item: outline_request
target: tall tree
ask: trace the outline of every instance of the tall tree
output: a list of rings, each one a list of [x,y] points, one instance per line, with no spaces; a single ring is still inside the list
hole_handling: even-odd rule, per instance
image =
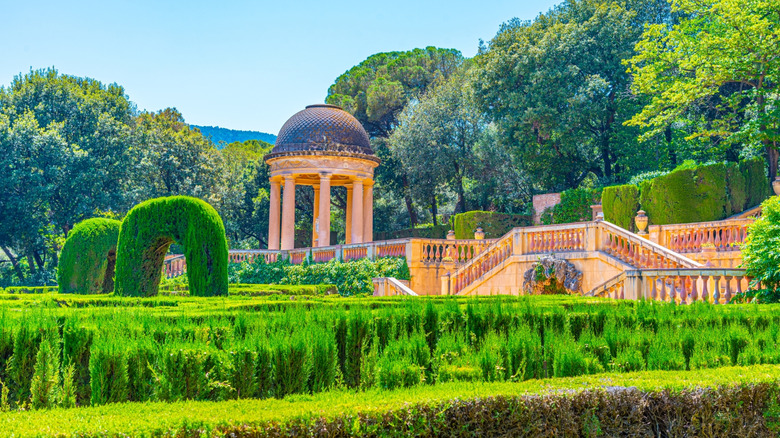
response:
[[[608,181],[618,179],[626,170],[619,164],[619,157],[636,150],[636,143],[631,136],[624,135],[621,117],[631,116],[625,107],[632,104],[628,91],[630,78],[621,62],[633,55],[633,46],[642,31],[635,24],[636,13],[618,4],[586,0],[570,0],[532,22],[511,21],[503,25],[496,36],[477,56],[478,69],[473,82],[477,102],[498,126],[502,143],[518,156],[518,161],[534,180],[539,190],[559,189],[576,186],[591,171]]]
[[[366,129],[372,139],[372,144],[376,153],[383,163],[377,170],[375,194],[381,197],[383,192],[388,190],[397,193],[403,193],[411,226],[416,225],[418,221],[410,193],[409,176],[403,171],[401,163],[391,153],[388,146],[387,139],[398,123],[398,116],[408,103],[419,98],[431,85],[453,73],[463,63],[463,57],[457,50],[429,47],[402,52],[376,53],[338,77],[328,91],[327,102],[340,106],[355,116]]]
[[[511,163],[506,161],[499,148],[491,148],[494,144],[486,133],[488,126],[484,116],[474,105],[471,91],[468,85],[468,71],[465,65],[461,70],[434,86],[417,101],[407,106],[399,118],[399,124],[393,131],[389,140],[392,153],[399,158],[412,183],[412,192],[418,202],[430,203],[434,217],[437,209],[437,195],[442,189],[456,194],[455,213],[464,212],[478,203],[477,198],[470,202],[467,187],[490,185],[492,179],[498,178],[498,171],[511,168]],[[496,158],[504,162],[497,163]]]
[[[769,177],[773,180],[777,173],[780,132],[780,32],[780,0],[672,0],[672,10],[682,16],[677,24],[670,26],[661,24],[648,26],[636,48],[637,54],[630,61],[630,71],[634,76],[633,91],[650,96],[650,102],[626,124],[647,128],[642,140],[661,133],[673,123],[686,123],[693,130],[687,139],[708,138],[715,145],[745,144],[764,149],[769,166]]]

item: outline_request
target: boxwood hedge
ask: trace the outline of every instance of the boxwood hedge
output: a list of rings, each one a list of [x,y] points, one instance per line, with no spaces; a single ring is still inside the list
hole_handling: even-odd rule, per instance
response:
[[[602,194],[602,206],[604,214],[604,219],[628,230],[635,230],[634,218],[639,210],[639,191],[636,186],[628,184],[628,185],[613,186],[604,188]]]
[[[216,210],[204,201],[191,197],[175,196],[153,199],[142,203],[130,210],[121,225],[118,242],[116,272],[116,294],[122,296],[151,296],[157,294],[163,262],[169,246],[174,242],[183,246],[186,259],[188,281],[191,295],[202,296],[228,295],[227,267],[228,263],[228,247],[223,223]]]
[[[532,218],[529,216],[483,211],[470,211],[458,214],[452,217],[452,225],[456,239],[474,239],[474,233],[478,227],[481,227],[485,233],[485,238],[499,238],[515,227],[520,227],[532,225]]]
[[[83,221],[75,225],[68,235],[61,253],[58,268],[58,284],[60,293],[77,293],[81,294],[112,293],[114,286],[114,273],[117,244],[121,221],[103,218],[91,218]]]

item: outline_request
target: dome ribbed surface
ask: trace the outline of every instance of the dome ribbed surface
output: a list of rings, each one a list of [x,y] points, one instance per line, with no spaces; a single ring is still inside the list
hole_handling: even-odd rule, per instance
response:
[[[268,156],[273,156],[279,154],[322,151],[329,152],[368,155],[373,155],[368,134],[357,119],[336,105],[319,104],[310,105],[287,120],[279,132],[274,147]]]

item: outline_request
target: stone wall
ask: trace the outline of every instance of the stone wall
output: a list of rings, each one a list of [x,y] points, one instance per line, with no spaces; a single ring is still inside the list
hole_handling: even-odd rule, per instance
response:
[[[560,203],[561,199],[561,193],[546,193],[548,194],[537,195],[533,196],[533,201],[534,215],[533,219],[535,224],[539,226],[541,217],[544,211]]]

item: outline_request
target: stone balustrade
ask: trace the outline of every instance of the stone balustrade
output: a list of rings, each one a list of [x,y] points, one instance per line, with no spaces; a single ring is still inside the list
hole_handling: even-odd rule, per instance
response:
[[[516,228],[513,232],[496,241],[491,244],[484,250],[458,270],[447,279],[451,284],[449,293],[453,294],[457,294],[475,281],[507,259],[512,255],[514,246],[515,234]]]
[[[750,288],[750,278],[746,276],[744,269],[730,269],[690,268],[688,269],[650,269],[627,271],[586,294],[592,296],[622,299],[642,299],[689,304],[699,301],[704,301],[714,304],[727,304],[735,294],[743,292]]]
[[[409,282],[405,280],[400,280],[390,277],[373,278],[374,291],[373,296],[396,296],[400,295],[415,296],[419,295],[409,288]]]
[[[182,275],[186,272],[186,260],[184,255],[172,255],[166,257],[164,263],[164,273],[167,278],[171,278],[176,277]]]
[[[703,244],[712,244],[717,252],[740,251],[747,234],[748,226],[754,222],[755,218],[746,218],[742,219],[732,219],[720,221],[666,225],[654,225],[649,227],[650,240],[679,253],[701,253]]]
[[[598,222],[602,237],[596,249],[604,252],[632,266],[643,269],[668,268],[689,268],[703,266],[697,262],[674,252],[663,246],[639,236],[606,221]]]

